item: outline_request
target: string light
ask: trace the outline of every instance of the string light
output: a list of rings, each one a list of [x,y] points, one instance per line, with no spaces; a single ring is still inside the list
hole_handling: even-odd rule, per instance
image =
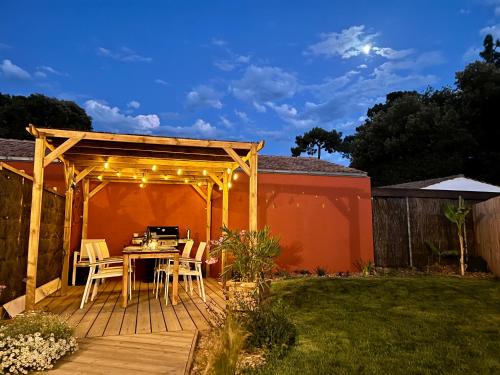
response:
[[[144,188],[145,186],[145,184],[144,183],[140,183],[139,186],[140,188]]]
[[[236,172],[233,176],[233,180],[237,180],[239,176]]]
[[[227,173],[230,174],[231,172],[231,168],[227,168]]]
[[[98,178],[98,180],[102,181],[103,180],[103,176],[101,175],[100,175],[96,178]]]
[[[204,169],[202,173],[203,173],[203,176],[207,176],[207,170]]]
[[[107,169],[109,168],[109,163],[107,162],[104,163],[104,168]]]
[[[188,179],[184,179],[184,182],[187,183],[188,183]]]
[[[121,172],[117,172],[116,175],[118,177],[122,176],[121,175]]]
[[[201,187],[202,183],[201,185],[201,182],[198,182],[197,185],[199,187]]]
[[[144,175],[141,179],[141,180],[143,183],[147,182],[147,179]]]
[[[166,175],[162,177],[166,180],[170,179],[169,178],[169,177],[170,176]]]
[[[182,169],[179,168],[177,171],[177,175],[181,175],[182,173]]]
[[[230,182],[228,182],[228,188],[231,188],[232,187],[232,183]]]
[[[155,165],[153,165],[152,168],[153,171],[156,171],[157,170],[157,166]]]
[[[134,181],[135,180],[137,179],[137,175],[135,173],[133,176]]]

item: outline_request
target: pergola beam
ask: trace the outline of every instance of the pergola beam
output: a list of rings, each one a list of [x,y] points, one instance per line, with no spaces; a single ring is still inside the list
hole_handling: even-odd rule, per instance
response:
[[[250,152],[249,163],[250,161],[250,167],[249,190],[249,231],[256,231],[258,228],[258,201],[257,190],[258,186],[257,182],[258,160],[257,147],[253,146]]]
[[[209,177],[217,184],[220,189],[223,189],[223,183],[218,176],[213,173],[209,172],[208,173]],[[223,173],[227,173],[226,171]]]
[[[72,222],[73,200],[74,193],[72,183],[74,176],[75,170],[73,165],[68,168],[67,176],[68,182],[66,191],[65,204],[64,230],[63,235],[63,253],[64,257],[61,278],[61,294],[63,295],[67,292],[68,282],[69,261],[70,251]]]
[[[70,138],[75,136],[75,133],[79,133],[89,140],[107,141],[122,142],[165,145],[216,148],[221,148],[228,147],[242,149],[250,149],[254,143],[248,142],[240,142],[196,139],[180,138],[174,138],[139,135],[116,134],[95,132],[87,132],[48,128],[37,128],[33,125],[31,125],[26,130],[35,136],[38,136],[35,134],[43,135],[46,137],[63,138]]]
[[[94,196],[105,187],[109,182],[107,181],[103,181],[105,182],[102,182],[92,190],[89,194],[89,199],[90,199]]]
[[[97,167],[93,166],[90,166],[92,167],[88,167],[83,170],[76,176],[75,181],[77,183],[78,183],[82,180]]]
[[[43,188],[44,171],[43,162],[45,154],[45,139],[41,137],[35,140],[33,175],[32,198],[30,220],[30,227],[28,248],[27,271],[26,285],[25,308],[26,311],[33,310],[35,306],[35,298],[36,286],[38,253],[40,232],[40,228]]]
[[[44,167],[47,167],[51,162],[60,157],[67,151],[72,147],[78,143],[84,136],[85,135],[80,135],[80,136],[72,138],[67,139],[66,141],[50,152],[44,159]]]
[[[213,184],[209,183],[207,186],[206,203],[206,241],[207,245],[205,251],[205,259],[208,260],[209,258],[211,242],[211,236],[212,214],[212,200]],[[207,278],[210,274],[210,264],[206,263],[206,272]]]
[[[224,148],[224,149],[227,153],[240,167],[249,177],[250,175],[250,169],[249,167],[243,159],[231,148]]]
[[[191,184],[191,186],[206,202],[207,198],[207,194],[205,194],[201,188],[194,184]]]

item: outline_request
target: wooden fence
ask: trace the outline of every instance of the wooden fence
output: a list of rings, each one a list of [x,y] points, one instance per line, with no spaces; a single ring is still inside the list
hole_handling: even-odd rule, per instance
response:
[[[444,250],[459,249],[455,226],[443,216],[443,208],[447,203],[457,204],[460,195],[468,206],[486,200],[498,194],[486,193],[422,190],[418,189],[384,188],[375,188],[372,193],[374,251],[375,265],[385,267],[426,267],[431,261],[431,253],[426,242],[429,242]],[[466,225],[467,252],[470,256],[475,254],[473,215],[469,215]]]
[[[15,172],[6,165],[0,162],[0,285],[6,286],[0,296],[0,305],[25,294],[27,266],[27,258],[31,203],[32,181],[29,176]],[[40,247],[38,261],[37,285],[42,285],[61,276],[63,253],[63,230],[65,201],[64,197],[50,190],[44,190],[42,202],[42,213],[40,237]]]
[[[475,245],[477,254],[486,260],[489,268],[496,276],[500,276],[500,196],[475,205],[474,204],[473,210],[475,237]]]

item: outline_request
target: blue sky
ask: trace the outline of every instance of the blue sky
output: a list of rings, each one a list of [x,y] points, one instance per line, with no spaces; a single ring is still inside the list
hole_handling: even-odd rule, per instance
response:
[[[424,90],[427,86],[440,87],[453,84],[454,73],[477,56],[485,33],[490,32],[500,37],[500,0],[441,1],[198,1],[3,1],[0,14],[0,92],[27,95],[35,92],[76,101],[93,117],[94,129],[103,131],[246,140],[266,140],[265,153],[288,155],[295,137],[315,125],[349,134],[361,123],[368,108],[383,99],[386,93],[396,90]],[[341,161],[337,154],[330,159]]]

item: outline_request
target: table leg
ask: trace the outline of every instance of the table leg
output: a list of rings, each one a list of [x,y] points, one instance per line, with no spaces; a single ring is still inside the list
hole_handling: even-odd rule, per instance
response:
[[[124,254],[123,257],[123,266],[122,287],[122,307],[125,308],[127,307],[128,297],[128,279],[129,259],[129,254]]]
[[[179,275],[179,255],[177,252],[174,256],[173,277],[173,284],[172,303],[173,305],[177,305],[178,301],[178,287],[179,281],[178,283]]]

